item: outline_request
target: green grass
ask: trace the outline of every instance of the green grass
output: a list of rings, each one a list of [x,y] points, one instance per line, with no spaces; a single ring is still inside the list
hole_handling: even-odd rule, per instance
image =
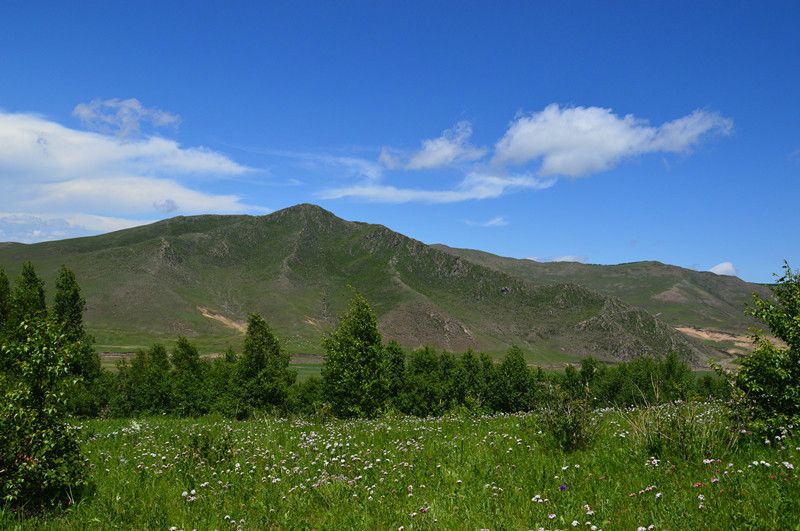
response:
[[[83,450],[90,461],[96,491],[62,514],[20,521],[14,514],[0,513],[0,527],[35,529],[284,529],[571,529],[575,520],[578,529],[635,529],[652,525],[657,529],[795,529],[800,517],[800,477],[793,467],[800,457],[797,439],[765,441],[744,435],[733,445],[718,406],[693,404],[631,411],[606,411],[594,413],[596,438],[588,449],[567,454],[553,447],[537,413],[488,417],[388,418],[371,421],[315,421],[269,418],[240,422],[209,418],[190,420],[151,418],[136,420],[95,420],[82,423]],[[661,437],[663,455],[656,466],[650,458],[655,433]]]

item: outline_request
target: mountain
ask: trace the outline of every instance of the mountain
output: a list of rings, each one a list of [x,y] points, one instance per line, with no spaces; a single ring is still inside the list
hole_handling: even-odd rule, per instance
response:
[[[518,259],[498,256],[478,250],[459,249],[437,244],[435,248],[478,264],[536,284],[575,283],[619,299],[629,304],[646,310],[687,335],[702,339],[716,347],[737,355],[750,347],[748,334],[750,329],[761,325],[744,311],[751,302],[754,293],[765,299],[772,297],[768,286],[746,282],[736,277],[696,271],[652,261],[638,262],[615,265],[597,265],[574,262],[539,262],[527,259]]]
[[[240,343],[242,326],[249,312],[258,312],[266,318],[293,353],[320,353],[321,335],[331,328],[357,288],[375,307],[384,336],[412,348],[426,344],[458,352],[470,348],[496,353],[518,343],[536,363],[555,363],[590,355],[613,361],[646,354],[663,355],[673,350],[695,365],[701,365],[714,350],[677,332],[662,320],[611,295],[560,278],[546,283],[461,255],[455,250],[432,247],[381,226],[343,220],[317,206],[304,204],[263,216],[198,216],[173,218],[148,225],[97,236],[33,244],[0,244],[0,263],[14,279],[23,261],[32,261],[40,275],[52,284],[62,263],[74,270],[87,300],[86,322],[102,350],[124,351],[185,335],[209,352]]]

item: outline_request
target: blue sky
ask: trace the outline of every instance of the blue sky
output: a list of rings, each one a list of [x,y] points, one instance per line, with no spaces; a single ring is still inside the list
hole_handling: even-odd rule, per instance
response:
[[[35,241],[104,232],[176,215],[212,212],[261,214],[303,202],[315,202],[344,218],[379,223],[421,240],[540,260],[572,259],[594,263],[657,260],[695,269],[737,274],[748,281],[770,281],[785,259],[800,265],[800,104],[800,6],[790,2],[552,2],[317,2],[201,2],[73,3],[5,2],[0,15],[0,240]]]

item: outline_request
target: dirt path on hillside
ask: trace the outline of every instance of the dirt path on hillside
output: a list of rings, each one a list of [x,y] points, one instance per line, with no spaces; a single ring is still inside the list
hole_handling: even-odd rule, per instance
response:
[[[751,337],[744,335],[737,335],[727,332],[717,330],[688,327],[675,327],[678,331],[693,338],[717,342],[726,342],[733,343],[734,347],[727,350],[730,354],[741,354],[752,351],[755,345]]]
[[[246,325],[243,323],[235,321],[221,314],[215,313],[204,307],[197,306],[198,311],[205,317],[219,322],[225,326],[236,330],[243,333],[246,331]]]

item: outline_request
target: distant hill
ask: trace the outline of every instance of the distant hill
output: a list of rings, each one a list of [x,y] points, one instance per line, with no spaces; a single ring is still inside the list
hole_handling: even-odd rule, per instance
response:
[[[754,293],[767,299],[772,295],[767,286],[746,282],[736,277],[696,271],[652,261],[630,263],[615,265],[597,265],[572,262],[539,262],[527,259],[517,259],[497,256],[483,251],[453,248],[442,245],[433,245],[438,249],[538,285],[562,283],[574,283],[620,299],[627,303],[646,310],[665,322],[694,337],[701,337],[718,347],[735,352],[747,350],[747,335],[750,329],[761,325],[745,312],[746,305],[750,304]]]
[[[375,307],[384,336],[412,348],[426,344],[458,352],[470,348],[498,353],[517,343],[538,363],[557,363],[591,354],[612,361],[648,354],[661,356],[673,350],[695,365],[701,365],[714,350],[673,330],[675,312],[656,318],[647,309],[672,308],[668,304],[637,307],[623,301],[630,290],[640,292],[643,303],[649,291],[664,292],[672,287],[660,275],[635,275],[635,268],[619,274],[620,291],[612,296],[604,286],[612,281],[591,281],[591,275],[570,274],[558,277],[555,264],[520,264],[488,254],[429,246],[378,225],[346,221],[317,206],[304,204],[263,216],[210,216],[177,217],[148,225],[97,236],[34,244],[0,244],[0,263],[14,279],[23,261],[32,260],[41,276],[52,284],[61,263],[74,269],[88,301],[86,322],[103,350],[124,351],[186,334],[208,352],[241,343],[241,329],[249,311],[263,314],[293,353],[319,353],[322,334],[333,326],[352,295],[353,288],[362,292]],[[719,325],[737,303],[731,300],[712,317]],[[554,268],[545,283],[526,268],[530,267]],[[694,297],[694,283],[685,291]],[[658,287],[646,288],[651,279]],[[694,308],[687,315],[701,315]],[[629,281],[637,288],[623,287]],[[740,318],[734,326],[745,326]]]

